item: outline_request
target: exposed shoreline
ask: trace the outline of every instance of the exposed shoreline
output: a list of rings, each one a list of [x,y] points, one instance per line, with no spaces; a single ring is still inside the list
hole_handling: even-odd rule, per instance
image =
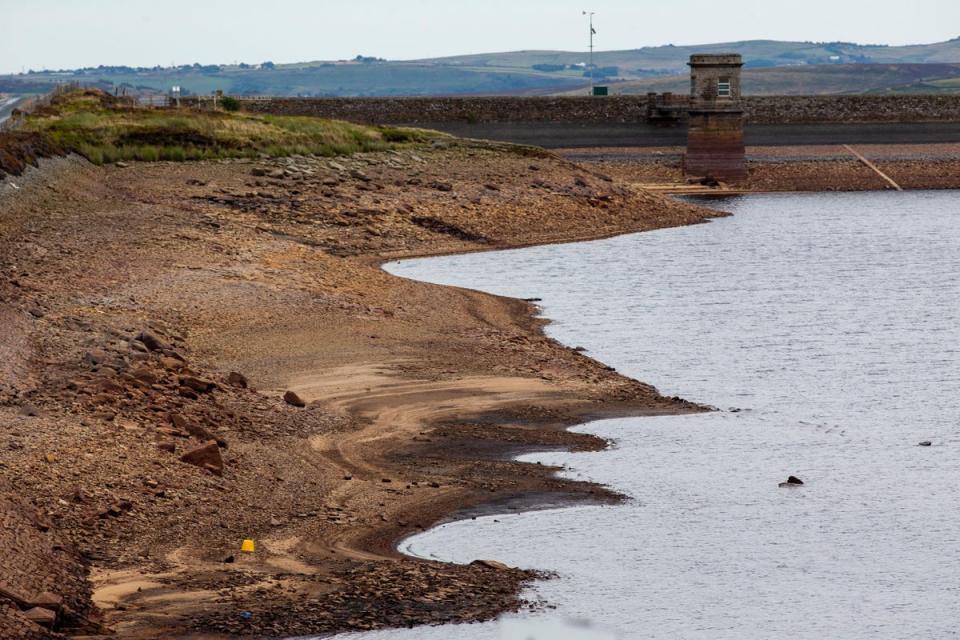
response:
[[[30,562],[50,562],[50,536],[93,565],[94,598],[119,638],[146,638],[304,635],[428,623],[479,621],[522,606],[517,593],[536,575],[491,564],[459,566],[407,558],[396,549],[400,540],[468,509],[507,503],[522,509],[550,501],[616,501],[619,497],[603,487],[553,477],[554,469],[503,459],[516,448],[598,450],[604,441],[565,428],[599,417],[690,412],[704,409],[625,377],[547,337],[531,303],[395,278],[379,268],[386,260],[586,240],[705,221],[717,213],[636,190],[621,179],[547,155],[520,155],[500,145],[459,144],[345,159],[143,165],[98,169],[74,159],[53,160],[1,196],[0,311],[12,332],[0,342],[2,414],[15,448],[0,452],[6,495],[32,504],[6,508],[12,516],[43,521],[46,531],[17,542]],[[39,576],[11,575],[23,591],[51,590],[68,583],[71,608],[95,616],[78,567],[60,562]],[[177,459],[209,435],[226,443],[222,478]],[[250,536],[259,544],[252,558],[239,555],[239,541]],[[309,406],[297,409],[280,400],[285,390],[295,391]],[[229,371],[240,371],[259,392],[228,381]],[[137,338],[144,330],[162,344],[156,350]]]

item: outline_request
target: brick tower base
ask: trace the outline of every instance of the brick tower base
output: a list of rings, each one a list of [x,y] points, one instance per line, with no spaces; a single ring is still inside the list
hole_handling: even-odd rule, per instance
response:
[[[689,115],[687,152],[685,157],[684,170],[687,175],[701,177],[710,176],[722,181],[734,181],[747,177],[743,131],[743,112],[738,109],[724,109],[722,110],[692,110]]]

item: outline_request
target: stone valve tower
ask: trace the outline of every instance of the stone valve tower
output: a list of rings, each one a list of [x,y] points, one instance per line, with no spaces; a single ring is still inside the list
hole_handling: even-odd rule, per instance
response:
[[[746,177],[746,167],[743,131],[743,112],[741,102],[741,79],[742,57],[738,54],[720,54],[716,55],[692,55],[688,64],[691,69],[691,98],[688,126],[688,143],[684,166],[686,175],[702,177],[710,176],[719,180],[738,180]]]

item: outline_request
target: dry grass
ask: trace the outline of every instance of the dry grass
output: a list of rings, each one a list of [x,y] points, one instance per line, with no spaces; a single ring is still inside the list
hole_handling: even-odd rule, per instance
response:
[[[346,122],[305,117],[263,116],[224,112],[137,108],[102,92],[87,90],[59,96],[46,108],[39,110],[28,119],[25,129],[43,134],[56,143],[83,156],[97,164],[128,160],[156,161],[161,160],[181,161],[239,157],[306,155],[332,156],[382,150],[426,142],[443,134],[414,129],[363,126]]]

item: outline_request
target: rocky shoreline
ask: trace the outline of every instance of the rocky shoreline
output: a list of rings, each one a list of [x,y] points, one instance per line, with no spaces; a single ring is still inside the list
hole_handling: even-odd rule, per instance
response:
[[[99,168],[73,157],[45,160],[40,169],[0,182],[0,311],[5,329],[0,338],[0,469],[4,481],[0,543],[15,551],[3,563],[4,586],[21,600],[0,597],[0,629],[7,638],[93,636],[111,631],[124,638],[283,636],[486,619],[524,605],[517,594],[534,575],[489,561],[462,567],[405,558],[395,550],[398,540],[470,508],[494,503],[530,507],[546,501],[617,500],[604,488],[553,477],[553,469],[505,460],[518,447],[601,448],[605,442],[563,429],[590,416],[703,410],[667,397],[545,337],[531,303],[393,278],[378,267],[385,259],[575,240],[704,221],[715,212],[655,196],[540,151],[506,145],[453,141],[347,158],[133,164]],[[29,604],[46,592],[63,600],[37,608],[59,614],[59,633],[28,620]],[[240,542],[256,541],[254,554],[241,554]]]

